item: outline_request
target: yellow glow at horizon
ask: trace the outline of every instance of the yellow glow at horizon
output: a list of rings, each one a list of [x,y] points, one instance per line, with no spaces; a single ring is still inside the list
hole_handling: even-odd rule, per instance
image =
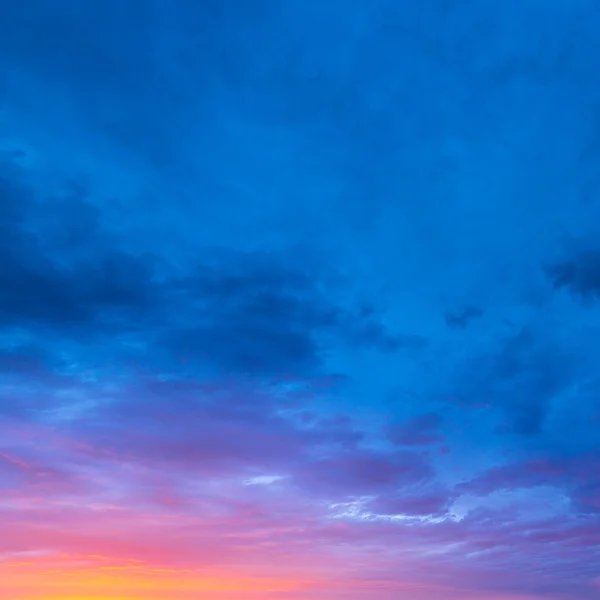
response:
[[[304,587],[301,583],[287,579],[256,577],[234,572],[228,573],[209,574],[189,569],[169,569],[129,563],[125,564],[99,565],[72,568],[72,562],[76,558],[70,557],[63,565],[26,562],[0,564],[0,585],[7,600],[12,600],[11,591],[20,600],[144,600],[174,596],[194,594],[194,598],[205,600],[228,600],[233,593],[238,597],[245,593],[254,598],[263,593],[298,591]]]

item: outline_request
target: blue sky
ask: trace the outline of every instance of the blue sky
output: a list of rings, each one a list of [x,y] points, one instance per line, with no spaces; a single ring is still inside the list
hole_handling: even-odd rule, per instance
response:
[[[11,575],[7,598],[46,598],[67,584],[43,579],[48,560],[68,579],[72,561],[101,570],[92,557],[106,554],[116,566],[142,560],[144,568],[209,569],[244,582],[248,573],[288,581],[286,590],[259,587],[252,598],[416,598],[461,597],[489,599],[595,598],[600,591],[600,369],[599,123],[600,11],[594,2],[384,1],[130,1],[6,0],[0,22],[0,288],[0,457],[0,521],[9,533],[0,544],[0,569]],[[204,533],[178,543],[148,525],[149,514],[185,529],[191,518]],[[42,557],[21,580],[9,567],[24,553]],[[70,531],[92,520],[104,523],[76,540]],[[116,585],[146,598],[131,578]],[[122,542],[123,518],[129,539],[144,539],[142,547]],[[72,521],[57,516],[64,505],[73,507]],[[263,539],[243,553],[240,540]],[[225,525],[220,521],[223,502],[231,509]],[[38,524],[48,517],[53,535]],[[204,547],[214,539],[216,558]],[[190,593],[204,589],[195,578]],[[34,576],[37,588],[22,588]]]

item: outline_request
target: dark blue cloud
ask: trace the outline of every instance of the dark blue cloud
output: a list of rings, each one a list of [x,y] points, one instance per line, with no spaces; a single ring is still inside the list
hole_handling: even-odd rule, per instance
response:
[[[456,328],[465,328],[472,320],[482,316],[483,314],[483,310],[474,306],[468,306],[457,312],[447,312],[445,315],[445,319],[448,326]]]
[[[560,397],[580,376],[576,357],[545,332],[526,328],[501,338],[493,349],[468,361],[457,391],[459,402],[472,407],[484,406],[499,410],[503,418],[500,431],[527,436],[538,436],[543,433],[546,419]]]
[[[72,185],[41,198],[17,177],[18,171],[6,176],[2,181],[3,241],[0,247],[3,260],[0,314],[7,325],[33,331],[37,326],[53,331],[56,336],[87,342],[98,340],[120,352],[109,336],[129,336],[153,341],[164,349],[164,361],[204,362],[220,372],[245,374],[254,373],[282,376],[322,372],[322,354],[330,341],[379,349],[383,352],[418,349],[426,342],[420,336],[397,334],[381,323],[381,315],[360,305],[346,307],[326,295],[327,268],[314,269],[307,263],[272,252],[249,253],[234,251],[225,253],[209,249],[183,274],[168,257],[132,253],[103,220],[101,208],[93,204],[84,188]]]
[[[93,207],[87,204],[77,188],[70,194],[51,195],[40,200],[15,176],[0,179],[0,206],[3,234],[0,250],[3,263],[1,278],[0,315],[5,323],[15,325],[45,325],[58,328],[89,325],[111,311],[129,311],[144,308],[151,299],[152,293],[149,267],[144,257],[136,257],[122,251],[101,245],[98,218]],[[89,256],[89,243],[94,254]]]
[[[573,294],[583,299],[596,300],[600,295],[600,252],[589,250],[579,252],[575,255],[550,266],[546,269],[549,278],[554,288],[559,289],[565,288]]]

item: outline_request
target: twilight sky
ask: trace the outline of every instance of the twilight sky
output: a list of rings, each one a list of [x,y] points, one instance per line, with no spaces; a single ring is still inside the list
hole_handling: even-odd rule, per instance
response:
[[[589,600],[600,595],[600,8],[594,0],[6,0],[0,3],[0,598],[16,600]]]

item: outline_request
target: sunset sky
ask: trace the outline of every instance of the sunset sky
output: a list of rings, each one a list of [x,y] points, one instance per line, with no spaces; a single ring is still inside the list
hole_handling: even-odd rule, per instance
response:
[[[0,600],[592,600],[600,597],[600,10],[597,0],[1,0],[0,5]]]

